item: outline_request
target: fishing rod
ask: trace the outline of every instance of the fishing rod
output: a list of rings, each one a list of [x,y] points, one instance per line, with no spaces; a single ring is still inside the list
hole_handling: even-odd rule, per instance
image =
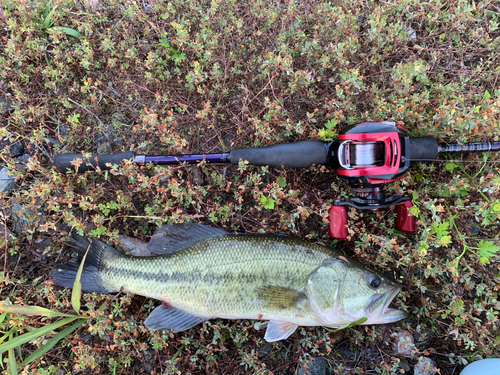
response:
[[[311,141],[304,141],[254,148],[232,150],[228,153],[165,155],[150,156],[146,155],[134,155],[132,151],[116,154],[92,155],[85,157],[81,154],[58,154],[53,164],[61,174],[74,169],[79,173],[94,169],[109,170],[113,164],[120,164],[127,160],[139,164],[152,163],[161,165],[196,164],[202,161],[209,163],[223,163],[236,165],[241,161],[247,161],[249,165],[292,168],[307,168],[313,165],[325,165],[334,168],[338,177],[354,189],[356,196],[347,201],[335,200],[329,211],[329,236],[338,239],[345,239],[348,235],[348,224],[346,206],[372,210],[396,206],[396,229],[403,232],[411,232],[415,231],[414,216],[410,216],[408,210],[412,205],[411,198],[406,194],[395,194],[388,197],[383,191],[384,186],[403,177],[409,168],[410,162],[421,161],[434,161],[439,153],[462,153],[500,150],[500,142],[485,142],[457,144],[439,143],[433,136],[409,137],[405,129],[392,122],[366,122],[350,126],[341,131],[337,139],[331,142]]]

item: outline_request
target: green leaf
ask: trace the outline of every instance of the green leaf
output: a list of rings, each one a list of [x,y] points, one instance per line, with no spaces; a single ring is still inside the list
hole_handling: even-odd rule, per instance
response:
[[[37,306],[10,305],[4,304],[6,305],[0,305],[0,311],[5,311],[6,313],[10,313],[26,315],[34,315],[45,316],[50,318],[59,317],[72,317],[75,315],[66,314],[55,311],[41,307]]]
[[[457,164],[453,162],[446,162],[444,165],[444,169],[447,171],[452,173],[453,171],[457,166]]]
[[[442,236],[438,241],[441,246],[446,246],[450,244],[451,242],[451,236]]]
[[[275,200],[271,198],[267,198],[263,195],[262,194],[258,201],[267,209],[274,209],[274,206]]]
[[[432,225],[432,231],[436,234],[438,238],[441,238],[449,235],[448,229],[449,225],[449,222],[443,222],[437,225],[435,222]]]
[[[264,208],[269,209],[274,209],[275,205],[274,207],[275,200],[271,198],[267,198],[267,201],[265,205],[264,203]]]
[[[500,213],[500,201],[498,200],[495,201],[495,202],[491,204],[491,208],[490,209],[492,213]]]
[[[419,208],[416,206],[414,205],[408,208],[408,214],[411,216],[418,216],[418,215],[420,212]]]
[[[334,330],[331,330],[325,327],[322,328],[324,328],[331,332],[335,332],[348,328],[363,324],[364,323],[369,319],[367,317],[363,317],[347,325]]]
[[[75,311],[79,314],[80,309],[81,287],[81,283],[80,281],[83,268],[87,254],[92,243],[92,239],[89,239],[89,245],[83,257],[78,270],[74,283],[72,291],[71,302],[73,307]]]
[[[326,122],[325,126],[326,128],[331,130],[333,128],[337,125],[338,121],[337,119],[330,119],[330,120]]]
[[[51,28],[48,31],[49,33],[54,32],[62,32],[66,34],[77,38],[81,38],[83,35],[77,31],[71,28],[65,27],[56,26]]]
[[[43,346],[31,353],[31,355],[26,358],[22,363],[23,366],[27,365],[33,361],[39,358],[43,355],[49,351],[62,339],[70,334],[75,330],[86,322],[86,319],[80,319],[80,320],[55,335],[50,339],[45,342]]]
[[[0,315],[0,325],[2,324],[6,317],[8,313],[9,312],[4,312],[4,313]]]
[[[279,187],[283,187],[282,188],[286,187],[286,181],[284,177],[280,176],[279,176],[276,181]]]
[[[488,264],[490,263],[490,259],[500,250],[500,246],[495,245],[493,241],[486,241],[480,240],[478,244],[478,254],[480,258],[480,263],[484,265],[484,264]]]
[[[4,352],[14,348],[48,333],[60,327],[70,323],[75,320],[84,317],[76,315],[75,316],[62,319],[56,322],[42,327],[26,333],[20,336],[18,336],[0,345],[0,354]]]

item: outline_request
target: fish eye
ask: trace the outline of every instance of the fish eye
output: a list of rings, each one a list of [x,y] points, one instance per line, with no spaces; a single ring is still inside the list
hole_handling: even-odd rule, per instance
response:
[[[380,287],[381,283],[381,279],[375,276],[371,276],[369,280],[369,284],[372,288],[376,289]]]

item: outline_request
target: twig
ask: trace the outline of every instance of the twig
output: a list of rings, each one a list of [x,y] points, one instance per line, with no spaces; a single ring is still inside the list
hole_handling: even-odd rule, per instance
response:
[[[97,115],[80,104],[70,98],[68,98],[68,102],[69,101],[74,104],[78,106],[84,110],[88,113],[94,116],[99,123],[100,125],[104,125]]]

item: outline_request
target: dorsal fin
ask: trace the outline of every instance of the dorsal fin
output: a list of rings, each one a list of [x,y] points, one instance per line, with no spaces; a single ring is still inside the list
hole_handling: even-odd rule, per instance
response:
[[[148,245],[148,249],[155,254],[171,254],[176,252],[201,240],[227,234],[227,232],[221,229],[212,227],[197,223],[184,223],[180,224],[172,224],[166,225],[158,229],[152,237]]]

